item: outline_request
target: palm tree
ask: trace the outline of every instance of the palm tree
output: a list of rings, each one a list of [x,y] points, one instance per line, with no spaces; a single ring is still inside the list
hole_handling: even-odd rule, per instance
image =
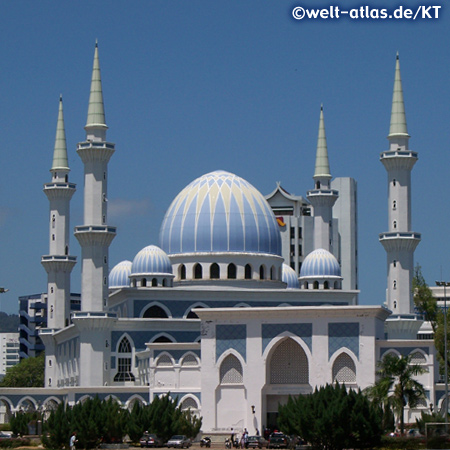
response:
[[[401,434],[403,435],[404,431],[404,409],[407,404],[412,408],[416,407],[421,399],[425,398],[425,390],[422,384],[414,378],[428,371],[426,368],[420,365],[411,362],[412,355],[399,357],[389,352],[378,364],[378,368],[377,373],[378,379],[375,384],[368,389],[368,396],[375,402],[382,406],[384,410],[391,408],[400,423]]]

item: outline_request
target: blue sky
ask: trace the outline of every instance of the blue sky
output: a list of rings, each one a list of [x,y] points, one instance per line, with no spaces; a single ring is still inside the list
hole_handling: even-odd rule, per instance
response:
[[[158,243],[159,226],[171,201],[183,187],[198,176],[221,168],[237,174],[268,195],[279,180],[287,191],[301,196],[313,187],[313,173],[320,106],[323,102],[332,176],[354,177],[358,183],[360,303],[383,304],[386,286],[386,255],[377,237],[387,229],[387,176],[378,156],[387,147],[396,51],[399,51],[411,148],[420,154],[413,172],[413,230],[423,234],[415,255],[429,284],[442,277],[450,281],[449,202],[450,11],[443,1],[439,20],[405,21],[332,20],[295,21],[290,17],[294,5],[327,6],[323,1],[241,0],[49,1],[0,0],[0,87],[0,148],[2,175],[0,179],[0,285],[11,289],[0,297],[0,309],[9,313],[18,312],[18,296],[46,291],[46,274],[39,261],[48,251],[48,201],[42,190],[43,183],[49,182],[59,97],[63,96],[71,181],[78,184],[72,203],[72,226],[82,225],[83,169],[75,144],[83,140],[95,40],[98,39],[109,142],[116,142],[116,152],[109,163],[109,224],[118,226],[118,234],[110,248],[111,267],[119,261],[132,258],[144,246]],[[417,7],[416,0],[398,2],[375,0],[373,7]],[[72,291],[80,292],[80,262],[73,270]],[[72,235],[70,253],[80,257],[79,245]],[[364,5],[352,0],[337,1],[341,8]]]

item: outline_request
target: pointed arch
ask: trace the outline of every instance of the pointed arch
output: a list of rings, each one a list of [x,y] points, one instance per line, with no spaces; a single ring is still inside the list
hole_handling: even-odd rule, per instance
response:
[[[242,365],[238,358],[232,353],[230,353],[222,360],[219,371],[220,375],[220,384],[243,384],[243,370]]]
[[[234,263],[230,263],[227,268],[227,278],[230,279],[236,279],[237,275],[237,269],[235,264]]]
[[[176,341],[172,336],[167,333],[163,332],[161,332],[154,336],[150,341],[152,343],[164,342],[171,343],[176,342]]]
[[[252,279],[252,266],[250,264],[246,264],[244,270],[244,278],[247,279]]]
[[[196,355],[192,352],[188,352],[182,357],[180,365],[185,367],[188,366],[199,366],[199,361]]]
[[[272,350],[269,361],[268,380],[268,384],[309,384],[309,363],[307,355],[300,344],[290,337],[288,337],[281,340]]]
[[[174,361],[170,354],[166,352],[164,352],[156,358],[155,363],[156,367],[173,367],[174,365]]]
[[[193,268],[193,273],[194,277],[192,278],[197,279],[202,279],[203,277],[203,270],[201,265],[202,264],[196,263]]]
[[[183,411],[189,410],[195,414],[198,412],[199,408],[198,399],[192,395],[190,394],[189,394],[185,396],[179,401],[180,409]]]
[[[261,264],[259,270],[259,276],[260,280],[265,280],[266,278],[266,268],[264,264]]]
[[[184,264],[180,264],[179,269],[178,267],[179,279],[181,280],[185,280],[186,278],[186,266]]]
[[[171,313],[169,309],[163,304],[158,302],[153,302],[148,305],[143,310],[141,317],[144,318],[169,318],[171,317]]]
[[[135,377],[132,371],[132,366],[134,345],[133,341],[130,336],[125,332],[118,341],[116,348],[117,360],[117,372],[114,378],[114,382],[135,381]]]
[[[135,404],[139,404],[142,406],[148,405],[147,404],[147,403],[140,395],[136,394],[135,394],[128,399],[125,404],[126,409],[131,412]]]
[[[198,315],[195,312],[191,311],[195,308],[208,308],[208,305],[202,302],[197,302],[193,304],[185,311],[185,312],[183,316],[184,318],[193,319],[198,319]]]
[[[212,263],[210,267],[210,279],[220,279],[220,268],[218,264],[216,263]]]
[[[417,350],[414,350],[410,353],[411,361],[412,364],[426,364],[427,362],[427,357],[425,353],[421,350],[419,349],[415,349]]]
[[[342,352],[337,357],[334,362],[332,368],[332,377],[333,383],[356,383],[356,366],[354,361],[352,357],[346,352]]]

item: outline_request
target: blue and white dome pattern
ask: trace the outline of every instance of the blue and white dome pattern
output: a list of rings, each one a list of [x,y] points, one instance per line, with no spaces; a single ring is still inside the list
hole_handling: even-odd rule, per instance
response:
[[[231,173],[224,171],[214,171],[196,179],[179,193],[167,211],[160,230],[160,246],[169,254],[174,254],[198,252],[237,252],[264,253],[281,255],[281,239],[276,220],[269,205],[260,192],[245,180]]]
[[[125,287],[129,287],[130,283],[129,277],[131,273],[132,261],[124,260],[113,267],[109,275],[109,289],[117,289]]]
[[[149,245],[138,252],[133,261],[131,272],[132,275],[143,274],[172,274],[172,266],[170,260],[165,252],[158,247],[153,245]]]
[[[299,282],[297,274],[294,269],[284,263],[283,262],[282,269],[282,281],[286,283],[287,285],[287,289],[299,289]]]
[[[316,249],[307,255],[307,256],[303,262],[300,273],[300,278],[329,277],[341,277],[341,270],[338,262],[334,255],[333,255],[328,251],[324,249]]]

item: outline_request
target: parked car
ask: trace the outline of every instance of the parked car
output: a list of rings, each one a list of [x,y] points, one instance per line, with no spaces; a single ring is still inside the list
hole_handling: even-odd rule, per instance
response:
[[[164,444],[163,439],[158,437],[156,434],[149,434],[145,433],[140,439],[140,446],[149,448],[152,447],[162,447]]]
[[[270,435],[269,442],[269,448],[288,448],[289,446],[289,440],[288,436],[287,436],[282,433],[273,433]]]
[[[169,439],[167,443],[167,447],[169,448],[173,447],[174,448],[189,448],[191,445],[191,440],[184,435],[174,435]]]
[[[247,447],[250,448],[260,448],[258,449],[264,448],[262,447],[268,448],[269,444],[269,442],[261,436],[249,436],[248,438],[248,442]]]

